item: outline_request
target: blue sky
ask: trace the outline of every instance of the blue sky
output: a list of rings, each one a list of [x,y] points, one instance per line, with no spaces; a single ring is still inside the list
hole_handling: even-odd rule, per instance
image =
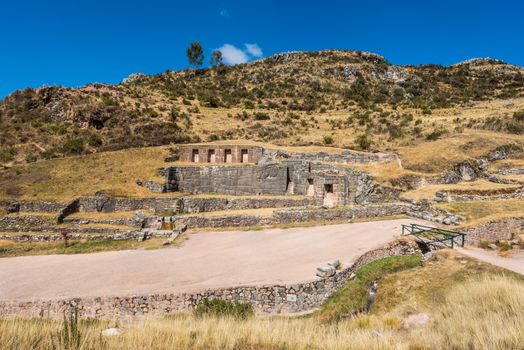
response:
[[[520,1],[458,1],[330,1],[294,1],[227,1],[95,0],[0,0],[0,99],[16,89],[49,85],[80,86],[89,82],[117,83],[132,72],[156,73],[186,68],[185,48],[192,41],[200,41],[205,49],[207,63],[212,49],[222,48],[230,62],[240,62],[284,51],[330,49],[353,49],[371,51],[385,56],[392,64],[406,64],[436,63],[445,65],[469,58],[489,56],[524,66],[524,3]]]

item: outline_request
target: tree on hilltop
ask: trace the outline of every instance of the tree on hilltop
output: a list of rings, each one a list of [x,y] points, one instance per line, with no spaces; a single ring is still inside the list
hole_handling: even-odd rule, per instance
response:
[[[210,64],[213,66],[220,66],[223,64],[223,60],[222,53],[220,50],[213,50],[211,55]]]
[[[192,42],[187,49],[186,52],[187,57],[190,64],[191,65],[196,67],[202,65],[204,58],[203,48],[199,42]]]

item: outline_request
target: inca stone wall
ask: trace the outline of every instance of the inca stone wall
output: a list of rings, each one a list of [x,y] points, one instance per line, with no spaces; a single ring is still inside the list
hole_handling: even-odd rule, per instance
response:
[[[193,144],[191,145],[180,145],[177,147],[179,160],[184,162],[205,163],[257,163],[263,155],[263,147],[244,145],[226,145],[210,144],[206,145],[200,144]]]
[[[256,314],[268,314],[293,313],[309,311],[322,305],[328,297],[347,282],[355,277],[354,272],[363,265],[382,258],[392,256],[419,254],[420,250],[415,242],[408,240],[399,240],[386,245],[381,248],[365,253],[350,266],[345,268],[333,276],[323,279],[318,278],[307,282],[289,285],[248,286],[208,290],[196,293],[176,294],[155,294],[128,296],[85,298],[73,298],[58,300],[49,300],[18,302],[0,301],[0,316],[4,318],[23,318],[30,319],[42,317],[56,319],[62,319],[64,314],[76,309],[80,318],[88,318],[122,320],[131,320],[142,317],[163,316],[191,310],[205,298],[212,299],[221,299],[253,304]]]
[[[486,223],[470,229],[465,232],[467,234],[465,242],[468,245],[477,245],[482,241],[511,240],[520,235],[524,234],[524,217],[518,217],[514,218],[510,218]]]
[[[167,169],[167,187],[168,191],[176,191],[192,193],[213,193],[237,195],[255,195],[259,194],[268,195],[281,195],[287,193],[288,177],[288,172],[287,167],[279,164],[270,164],[262,166],[202,166],[172,167]]]
[[[394,154],[386,153],[359,153],[348,150],[342,150],[341,153],[313,152],[303,153],[289,153],[290,158],[311,161],[319,161],[329,163],[365,163],[384,162],[396,160],[396,156]]]

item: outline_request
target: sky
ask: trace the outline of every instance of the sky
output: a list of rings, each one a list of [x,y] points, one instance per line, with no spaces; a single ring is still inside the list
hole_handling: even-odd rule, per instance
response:
[[[282,52],[327,49],[350,49],[368,51],[380,54],[393,64],[420,64],[431,63],[449,65],[469,58],[480,57],[498,58],[510,63],[524,66],[524,1],[520,0],[387,1],[383,0],[338,1],[326,0],[206,1],[124,0],[0,0],[0,99],[17,89],[55,85],[78,87],[90,82],[117,83],[132,73],[156,74],[168,70],[188,68],[185,50],[191,41],[199,41],[204,48],[206,66],[213,49],[221,49],[226,63],[237,64]]]

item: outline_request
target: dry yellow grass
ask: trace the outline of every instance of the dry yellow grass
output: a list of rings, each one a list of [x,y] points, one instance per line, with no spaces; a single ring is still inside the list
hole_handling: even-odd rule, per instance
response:
[[[431,200],[435,197],[435,193],[438,191],[469,190],[474,191],[509,189],[516,189],[521,186],[514,184],[504,184],[494,183],[481,179],[476,181],[466,182],[461,182],[457,184],[433,184],[420,187],[420,188],[403,193],[402,197],[414,200],[426,199]]]
[[[402,164],[404,168],[425,173],[432,174],[439,173],[462,161],[478,158],[486,155],[492,150],[500,146],[508,144],[517,144],[523,147],[524,143],[522,136],[475,130],[468,130],[462,133],[457,134],[435,141],[428,141],[422,142],[414,146],[400,147],[397,150],[402,160]]]
[[[438,204],[438,207],[463,216],[467,219],[463,226],[465,227],[469,227],[481,224],[493,220],[498,220],[513,217],[520,217],[524,216],[524,199],[513,199],[509,200],[486,200],[478,201],[456,202],[442,203]]]
[[[151,147],[149,148],[137,148],[114,152],[108,152],[39,162],[13,168],[0,172],[0,198],[15,198],[23,200],[46,200],[67,201],[78,196],[92,196],[98,191],[107,191],[113,195],[130,197],[139,196],[153,196],[150,191],[136,184],[137,179],[164,181],[157,176],[157,169],[167,166],[163,159],[168,153],[165,147]]]
[[[401,167],[399,162],[394,161],[390,162],[379,163],[359,164],[339,164],[339,166],[344,166],[355,169],[361,170],[367,172],[373,176],[377,181],[382,182],[388,182],[406,175],[425,176],[426,174],[409,170],[404,169]]]

